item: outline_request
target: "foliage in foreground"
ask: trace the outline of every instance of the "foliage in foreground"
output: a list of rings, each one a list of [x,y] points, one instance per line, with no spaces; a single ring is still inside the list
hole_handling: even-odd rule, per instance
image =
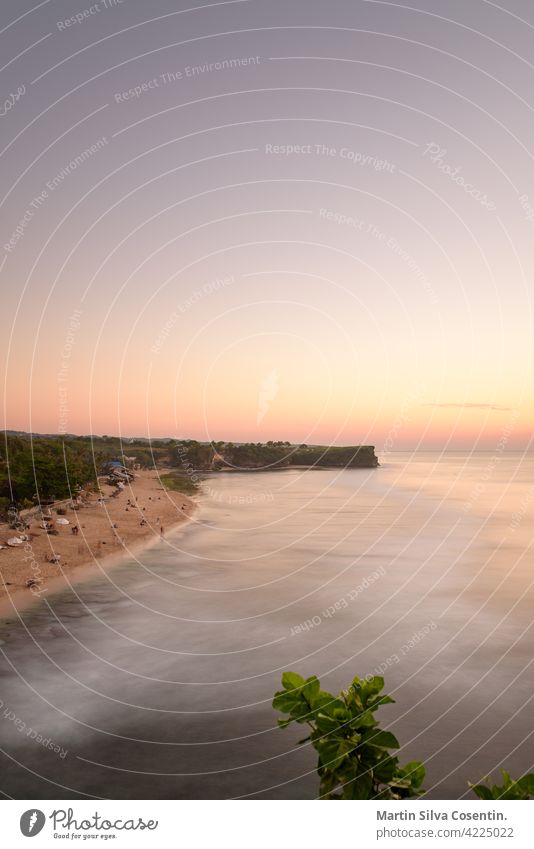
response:
[[[404,799],[422,795],[425,767],[420,761],[413,761],[400,768],[398,758],[388,751],[400,747],[393,733],[381,730],[374,714],[381,705],[395,702],[389,695],[380,695],[384,685],[384,678],[377,676],[363,680],[356,677],[347,691],[343,691],[337,696],[321,690],[319,681],[315,675],[305,679],[293,672],[285,672],[282,676],[283,689],[275,694],[272,707],[290,717],[277,722],[282,729],[294,722],[308,725],[312,732],[298,743],[310,742],[319,754],[317,769],[320,780],[320,796],[325,799]],[[484,800],[527,800],[534,797],[534,773],[529,773],[514,781],[506,770],[502,770],[503,785],[491,785],[488,777],[482,783],[469,785],[478,798]]]
[[[486,778],[483,783],[475,785],[470,784],[471,789],[480,799],[487,800],[528,800],[534,796],[534,773],[527,774],[516,780],[512,779],[507,771],[502,770],[503,783],[501,786],[497,785],[490,785],[490,779]]]
[[[319,755],[317,769],[320,780],[320,796],[325,799],[403,799],[421,795],[426,770],[420,761],[411,761],[401,768],[398,758],[389,751],[399,748],[399,743],[391,732],[381,730],[375,714],[380,706],[395,701],[389,696],[380,694],[384,685],[384,678],[377,676],[364,680],[355,678],[348,690],[336,696],[321,690],[319,681],[316,676],[305,679],[293,672],[285,672],[282,676],[283,689],[275,694],[272,706],[290,718],[278,721],[279,727],[286,727],[293,722],[309,725],[310,735],[299,743],[310,741]]]

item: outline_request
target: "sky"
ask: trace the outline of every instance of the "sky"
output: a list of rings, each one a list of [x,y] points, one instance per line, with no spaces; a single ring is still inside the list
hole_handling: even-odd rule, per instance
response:
[[[526,0],[391,3],[380,0],[184,2],[4,0],[0,30],[1,310],[0,343],[4,374],[4,428],[51,433],[84,433],[345,444],[371,443],[386,451],[410,448],[522,448],[530,444],[534,420],[532,302],[534,211],[532,42],[534,11]]]

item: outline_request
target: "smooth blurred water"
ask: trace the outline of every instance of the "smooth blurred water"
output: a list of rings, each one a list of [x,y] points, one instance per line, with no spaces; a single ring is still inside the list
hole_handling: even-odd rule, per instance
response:
[[[467,779],[475,781],[504,764],[514,774],[533,768],[533,599],[532,519],[534,500],[531,456],[513,453],[390,454],[378,470],[288,471],[218,475],[206,480],[196,521],[134,559],[11,619],[0,628],[0,701],[1,788],[6,795],[21,798],[109,797],[114,798],[312,798],[316,795],[315,756],[308,746],[294,747],[302,729],[277,730],[271,699],[284,669],[319,675],[325,689],[341,689],[356,675],[382,671],[396,704],[383,708],[383,721],[402,741],[401,759],[425,759],[429,793],[435,798],[459,798],[467,793]]]

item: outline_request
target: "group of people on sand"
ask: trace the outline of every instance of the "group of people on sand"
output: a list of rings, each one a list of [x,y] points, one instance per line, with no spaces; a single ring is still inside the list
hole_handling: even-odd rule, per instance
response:
[[[137,496],[134,498],[128,498],[125,510],[136,509],[146,513],[146,507],[140,507]],[[43,523],[48,533],[52,532],[57,534],[59,532],[52,526],[52,517],[42,515]],[[58,565],[61,565],[61,555],[53,553],[45,555],[45,562]],[[159,528],[160,537],[163,537],[165,532],[164,527],[159,516],[157,516],[154,525]],[[118,537],[118,527],[117,523],[113,523],[112,527],[115,541],[125,542]],[[70,529],[73,536],[78,536],[80,531],[78,524],[73,524]],[[139,523],[141,527],[150,524],[143,515]],[[106,544],[104,540],[97,542],[97,551],[100,551],[100,546]],[[181,505],[181,511],[186,511],[186,502]],[[148,496],[149,500],[152,501],[157,499]],[[157,500],[161,500],[160,495]]]

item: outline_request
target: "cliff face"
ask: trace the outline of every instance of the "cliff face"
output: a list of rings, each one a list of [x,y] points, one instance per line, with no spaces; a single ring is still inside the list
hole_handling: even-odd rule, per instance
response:
[[[170,457],[170,462],[173,467],[200,471],[259,470],[257,471],[285,468],[292,466],[331,468],[372,468],[378,466],[378,460],[375,454],[374,446],[324,446],[292,445],[288,442],[252,443],[200,443],[193,441],[185,441],[173,446]]]
[[[315,446],[263,445],[247,444],[227,446],[221,450],[218,458],[211,468],[218,469],[230,468],[248,470],[269,470],[293,466],[331,468],[370,468],[378,466],[378,460],[375,454],[374,446]]]
[[[313,446],[298,449],[291,460],[292,465],[317,466],[332,468],[361,468],[378,467],[378,461],[374,446],[366,445],[364,446],[345,446],[341,447]]]

